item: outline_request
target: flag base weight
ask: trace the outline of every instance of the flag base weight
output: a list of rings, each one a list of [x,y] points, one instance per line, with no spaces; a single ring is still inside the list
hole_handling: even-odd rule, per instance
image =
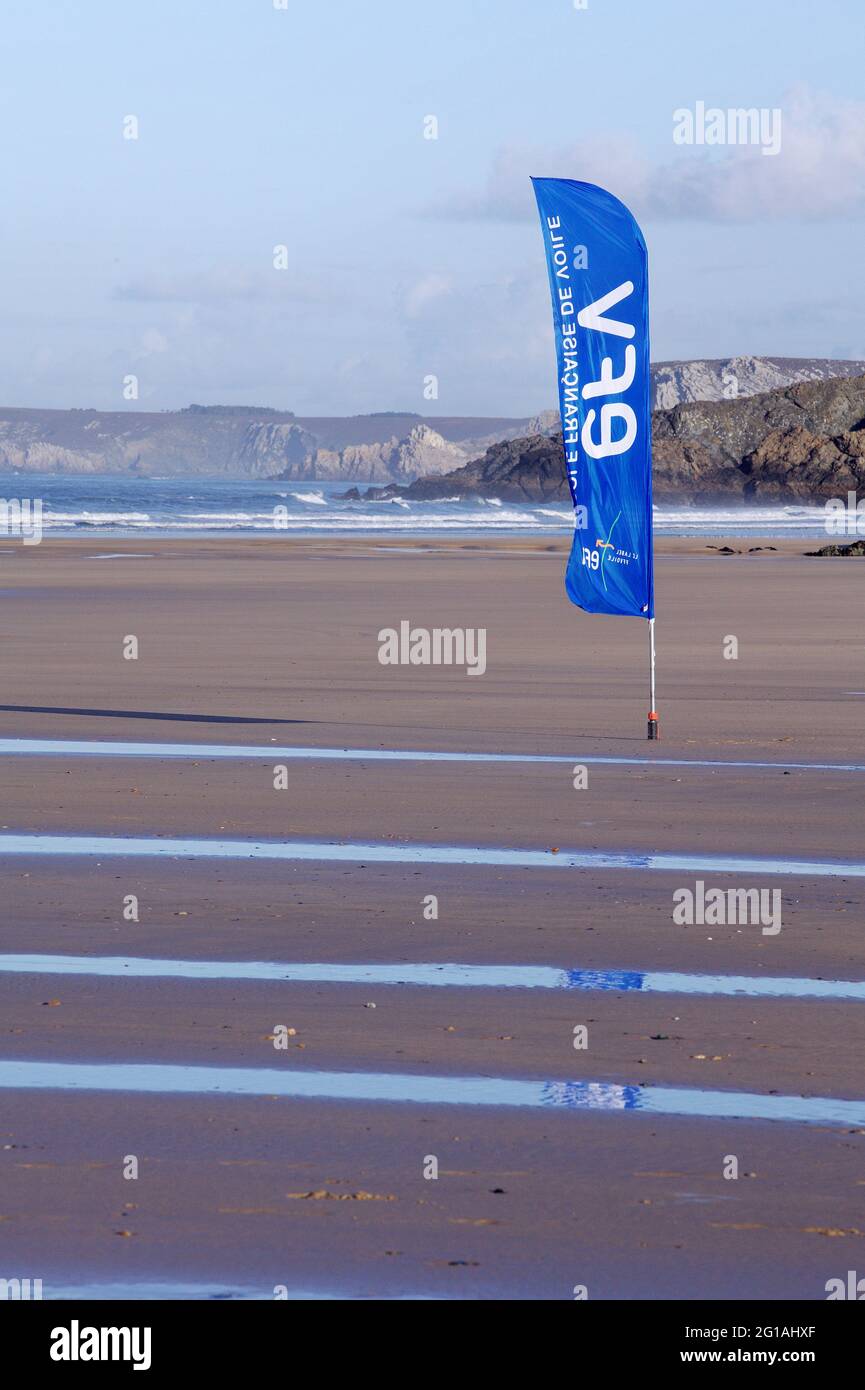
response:
[[[650,696],[650,710],[648,714],[647,739],[657,741],[660,735],[659,722],[659,716],[655,709],[656,701],[655,670],[655,642],[654,637],[655,621],[652,617],[648,623],[649,634]]]

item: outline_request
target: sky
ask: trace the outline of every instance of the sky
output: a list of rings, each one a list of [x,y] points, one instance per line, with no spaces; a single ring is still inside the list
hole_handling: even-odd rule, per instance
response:
[[[765,355],[865,358],[865,6],[855,0],[364,0],[4,0],[2,27],[0,262],[0,405],[159,411],[197,403],[268,405],[306,415],[409,409],[424,414],[525,416],[555,404],[555,374],[551,318],[541,235],[528,176],[561,176],[601,183],[626,202],[641,222],[649,249],[653,360]],[[780,110],[780,152],[749,145],[676,143],[674,112],[706,107]]]

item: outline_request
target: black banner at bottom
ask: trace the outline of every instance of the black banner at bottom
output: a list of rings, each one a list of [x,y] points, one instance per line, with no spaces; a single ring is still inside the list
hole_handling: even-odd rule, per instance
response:
[[[145,1374],[192,1371],[228,1376],[242,1372],[295,1374],[298,1358],[322,1350],[332,1371],[335,1319],[355,1376],[375,1351],[376,1327],[369,1314],[372,1299],[315,1303],[219,1301],[193,1302],[12,1302],[0,1304],[0,1319],[6,1353],[17,1374],[33,1371],[91,1376],[101,1368]],[[807,1366],[822,1373],[855,1363],[861,1346],[862,1324],[858,1310],[829,1302],[573,1302],[565,1306],[534,1301],[508,1302],[508,1337],[499,1354],[505,1358],[520,1344],[519,1309],[525,1309],[527,1332],[544,1323],[555,1337],[565,1334],[574,1373],[594,1362],[620,1369],[664,1371],[677,1366]],[[415,1316],[437,1333],[439,1352],[424,1343],[423,1370],[428,1376],[441,1357],[442,1374],[454,1375],[455,1348],[445,1337],[440,1300],[434,1308],[404,1304],[388,1309],[387,1333],[420,1329]],[[470,1335],[479,1309],[477,1300],[457,1303],[457,1330]],[[486,1342],[485,1360],[498,1349]],[[318,1316],[325,1341],[316,1340]],[[547,1358],[555,1345],[540,1343]]]

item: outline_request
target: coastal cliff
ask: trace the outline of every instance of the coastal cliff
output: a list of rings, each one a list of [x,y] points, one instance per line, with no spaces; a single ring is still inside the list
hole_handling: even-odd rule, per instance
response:
[[[531,418],[422,416],[411,412],[384,412],[346,417],[299,417],[291,412],[256,406],[191,405],[179,411],[0,409],[0,471],[61,474],[108,474],[151,477],[207,475],[212,476],[404,484],[427,476],[449,475],[489,452],[490,479],[514,488],[514,495],[550,496],[562,482],[552,461],[533,477],[531,468],[540,457],[524,443],[529,436],[552,436],[559,428],[558,410],[546,410]],[[739,437],[743,400],[760,387],[784,387],[805,381],[836,382],[865,370],[865,363],[807,359],[737,357],[724,360],[658,363],[651,368],[652,400],[672,417],[666,426],[658,425],[656,467],[659,487],[667,477],[688,479],[693,473],[711,483],[722,463],[738,468],[742,455]],[[825,463],[825,447],[803,437],[792,445],[807,475],[819,474]],[[755,481],[765,488],[773,487],[772,457],[754,459]],[[700,403],[718,406],[718,413],[673,418],[676,407]],[[756,449],[768,432],[756,430],[750,448]],[[693,442],[680,449],[676,441],[686,437]],[[523,440],[516,453],[505,445]],[[478,470],[465,474],[467,488]]]

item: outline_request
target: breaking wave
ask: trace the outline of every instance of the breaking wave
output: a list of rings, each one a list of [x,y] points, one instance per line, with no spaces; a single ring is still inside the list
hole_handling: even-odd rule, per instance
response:
[[[568,536],[573,529],[573,511],[568,503],[513,503],[497,497],[455,496],[426,500],[398,495],[378,498],[346,498],[348,483],[323,483],[304,491],[287,491],[284,482],[215,478],[177,479],[43,476],[18,474],[0,475],[0,497],[40,500],[45,534],[64,536],[97,532],[106,536],[203,534],[325,534],[395,532],[418,534],[457,532],[527,534]],[[793,505],[701,508],[664,503],[653,508],[656,535],[714,537],[731,536],[826,537],[826,514],[822,506]]]

